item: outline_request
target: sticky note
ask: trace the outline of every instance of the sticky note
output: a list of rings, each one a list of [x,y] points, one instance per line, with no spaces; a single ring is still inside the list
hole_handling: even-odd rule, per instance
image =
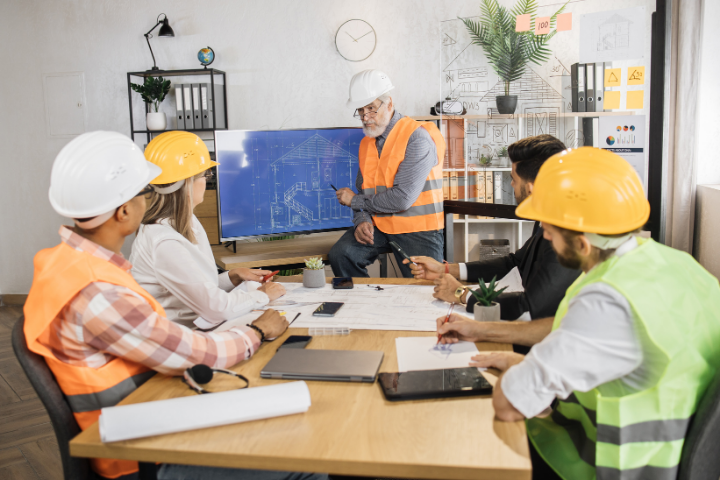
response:
[[[544,35],[549,33],[550,29],[550,17],[537,17],[536,22],[535,35]]]
[[[645,67],[643,66],[641,67],[632,67],[628,68],[628,85],[644,85],[644,79]]]
[[[604,87],[617,87],[621,86],[621,68],[616,68],[612,69],[605,69],[605,78]]]
[[[531,28],[531,14],[526,14],[524,15],[518,15],[516,18],[516,32],[520,32],[529,31]]]
[[[564,31],[568,31],[572,30],[572,11],[567,13],[562,13],[557,16],[557,26],[556,30],[559,32]]]
[[[632,91],[627,91],[627,109],[642,109],[644,104],[644,90],[636,90]],[[607,95],[606,100],[607,102]]]
[[[605,91],[604,103],[603,107],[605,110],[616,109],[620,109],[620,105],[621,91]]]

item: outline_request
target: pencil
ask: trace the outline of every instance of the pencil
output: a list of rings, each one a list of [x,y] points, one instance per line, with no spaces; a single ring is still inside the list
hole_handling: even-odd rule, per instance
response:
[[[447,323],[448,322],[453,310],[454,306],[454,304],[451,304],[450,308],[443,323],[443,325]],[[436,346],[440,342],[442,335],[438,333],[438,339],[436,343]]]

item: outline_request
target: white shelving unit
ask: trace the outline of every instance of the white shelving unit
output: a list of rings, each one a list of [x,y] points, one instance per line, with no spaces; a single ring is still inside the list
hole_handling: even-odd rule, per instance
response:
[[[479,244],[481,239],[495,239],[506,238],[510,240],[511,252],[519,249],[531,234],[533,222],[522,220],[492,218],[486,219],[468,218],[464,215],[460,215],[454,222],[454,254],[456,261],[470,261],[479,259]],[[466,161],[470,156],[467,150],[469,144],[467,140],[468,120],[491,120],[499,115],[462,115],[458,116],[416,116],[411,118],[422,121],[463,120],[464,144],[464,168],[444,168],[443,172],[463,172],[467,183],[469,178],[468,173],[479,170],[494,172],[510,172],[511,168],[507,166],[491,166],[485,167]],[[584,117],[618,116],[632,115],[636,112],[629,111],[615,111],[613,112],[574,112],[558,113],[558,118],[572,119],[576,131],[580,130],[580,119]],[[526,126],[523,120],[530,115],[516,113],[510,117],[501,115],[504,120],[514,120],[516,124],[517,138],[521,139],[526,137]]]

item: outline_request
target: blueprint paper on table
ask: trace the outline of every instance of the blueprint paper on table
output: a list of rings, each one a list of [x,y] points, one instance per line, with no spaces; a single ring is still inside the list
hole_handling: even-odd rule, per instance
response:
[[[331,327],[347,327],[352,329],[415,331],[435,332],[437,328],[437,318],[446,316],[449,307],[448,303],[437,300],[432,297],[434,286],[380,285],[383,290],[379,291],[366,285],[356,284],[354,288],[349,290],[334,290],[330,284],[322,288],[306,288],[299,284],[284,284],[288,293],[280,299],[288,302],[298,302],[294,305],[288,304],[271,308],[285,311],[287,320],[291,322],[298,312],[302,315],[292,324],[292,328]],[[343,306],[334,317],[321,317],[311,315],[321,302],[344,302]],[[245,325],[258,317],[263,312],[250,312],[252,313],[225,323],[215,331],[223,331],[238,325]],[[467,313],[463,307],[455,306],[454,313],[473,319],[473,314]]]
[[[480,353],[473,342],[462,341],[454,344],[437,344],[437,337],[402,337],[396,338],[396,347],[398,363],[398,371],[402,372],[422,370],[435,370],[468,367],[472,357]],[[478,370],[485,370],[483,367]]]
[[[217,161],[221,239],[294,232],[339,229],[352,226],[353,211],[339,203],[332,185],[339,189],[345,187],[353,189],[358,170],[358,155],[360,142],[364,136],[362,128],[338,128],[332,129],[283,130],[279,131],[215,131]]]

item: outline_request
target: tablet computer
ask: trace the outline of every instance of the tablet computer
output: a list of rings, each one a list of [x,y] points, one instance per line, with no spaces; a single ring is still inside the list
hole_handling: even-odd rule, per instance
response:
[[[378,377],[380,386],[387,400],[394,401],[469,396],[490,395],[493,389],[491,385],[477,368],[473,367],[438,370],[413,371],[397,373],[381,373]]]

